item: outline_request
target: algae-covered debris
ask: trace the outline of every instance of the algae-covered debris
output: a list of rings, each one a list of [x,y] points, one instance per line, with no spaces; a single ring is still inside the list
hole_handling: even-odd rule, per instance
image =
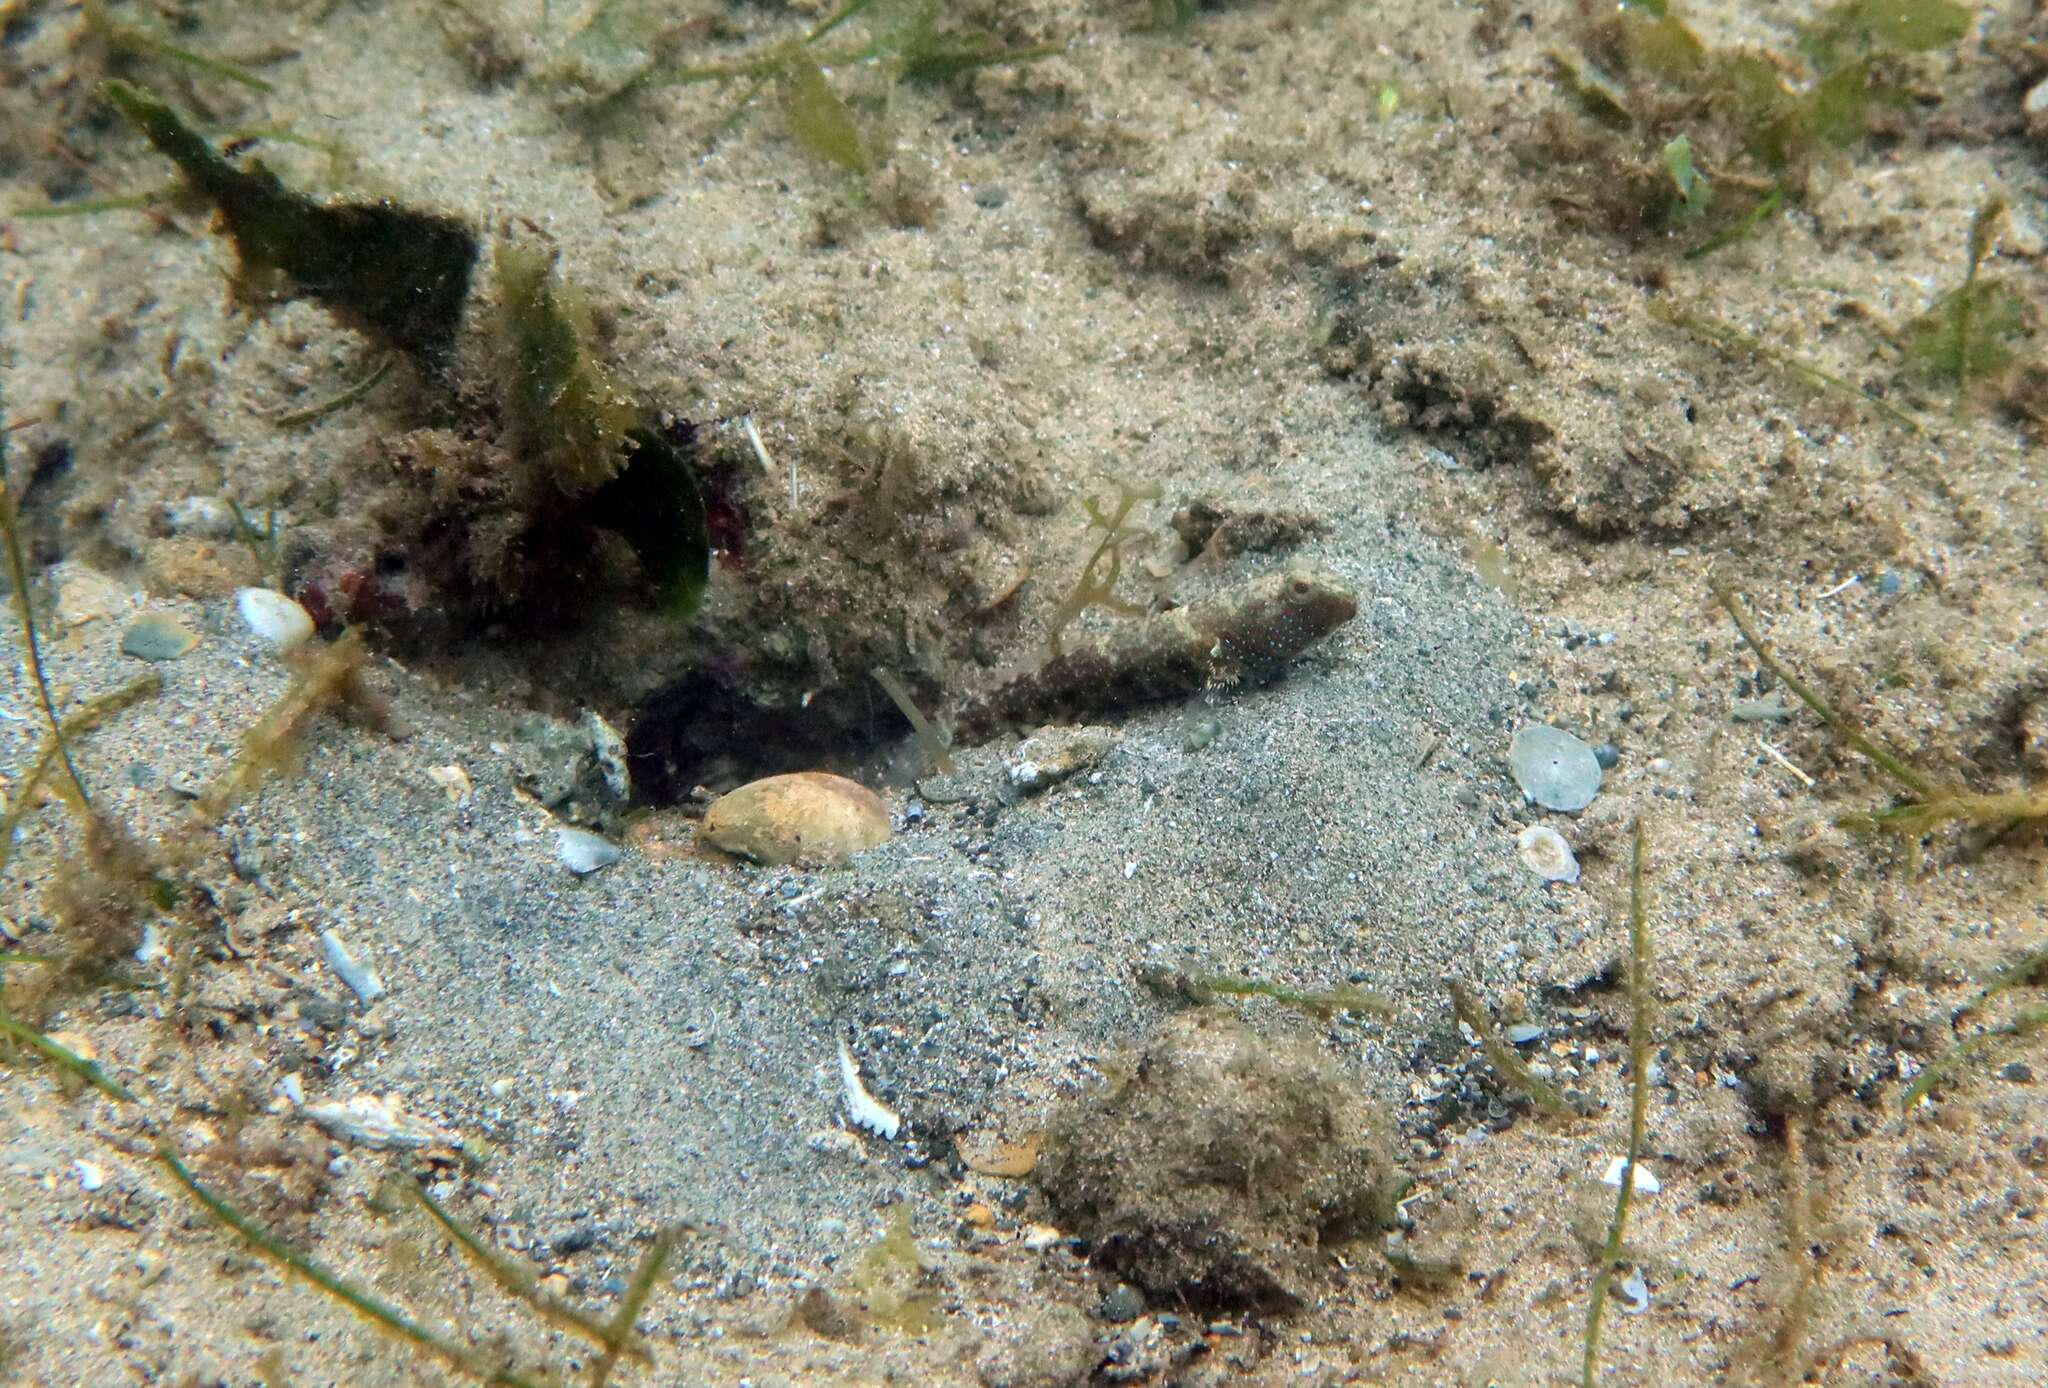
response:
[[[2048,791],[1980,792],[1940,784],[1879,743],[1798,678],[1770,651],[1734,590],[1718,585],[1714,594],[1764,668],[1818,715],[1832,730],[1896,781],[1913,798],[1887,810],[1843,816],[1840,822],[1846,828],[1886,831],[1917,843],[1920,836],[1949,823],[1998,828],[2048,821]]]
[[[128,63],[140,59],[153,59],[172,64],[187,71],[222,79],[268,95],[275,87],[241,66],[191,49],[149,29],[114,19],[103,0],[83,0],[80,9],[86,34],[104,48],[106,57],[117,63]]]
[[[1577,52],[1554,54],[1562,84],[1601,130],[1577,133],[1553,123],[1545,130],[1549,163],[1586,175],[1573,195],[1552,200],[1562,207],[1591,207],[1616,231],[1721,223],[1695,254],[1722,246],[1751,230],[1788,197],[1801,197],[1815,156],[1863,138],[1881,119],[1894,121],[1912,105],[1896,69],[1899,58],[1952,45],[1967,31],[1972,11],[1944,0],[1847,0],[1801,28],[1795,54],[1707,46],[1671,4],[1588,7]]]
[[[501,237],[493,255],[498,291],[496,368],[505,409],[509,444],[531,483],[526,498],[534,527],[592,525],[625,538],[660,606],[681,617],[693,612],[708,582],[711,546],[704,505],[690,453],[694,432],[686,425],[668,430],[651,428],[592,347],[589,309],[557,273],[555,251]]]
[[[856,1298],[860,1315],[868,1324],[904,1334],[923,1335],[938,1329],[942,1319],[938,1295],[928,1286],[929,1274],[913,1240],[909,1206],[900,1203],[891,1208],[885,1232],[860,1255],[847,1285]]]
[[[1572,1105],[1556,1087],[1533,1071],[1495,1027],[1492,1014],[1469,985],[1455,978],[1444,979],[1455,1017],[1470,1030],[1499,1077],[1527,1096],[1540,1111],[1553,1116],[1568,1116],[1574,1111]]]
[[[109,79],[101,91],[159,152],[176,163],[188,184],[214,206],[238,253],[237,290],[313,298],[345,323],[438,369],[448,364],[478,252],[476,235],[456,217],[413,210],[388,200],[323,205],[285,188],[281,180],[258,162],[241,169],[213,149],[170,106],[130,83]]]
[[[1286,1308],[1312,1297],[1327,1246],[1372,1230],[1397,1182],[1386,1120],[1304,1035],[1260,1036],[1224,1008],[1199,1008],[1170,1019],[1136,1059],[1104,1087],[1057,1112],[1033,1174],[1065,1225],[1090,1241],[1093,1261],[1157,1298],[1214,1307]]]
[[[512,445],[524,459],[540,468],[562,493],[583,494],[618,475],[625,463],[635,411],[589,348],[589,312],[556,274],[554,250],[501,237],[493,254],[499,298],[497,317],[502,391]]]

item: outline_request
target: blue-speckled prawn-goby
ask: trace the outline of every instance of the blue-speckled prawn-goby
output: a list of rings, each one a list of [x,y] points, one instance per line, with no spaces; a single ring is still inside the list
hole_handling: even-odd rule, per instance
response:
[[[1078,719],[1116,708],[1181,697],[1218,684],[1267,682],[1277,677],[1295,657],[1357,614],[1357,595],[1333,575],[1319,570],[1298,569],[1267,576],[1155,615],[1117,625],[1092,640],[1075,643],[1034,670],[1013,677],[968,704],[955,723],[955,742],[972,746],[1011,726]]]

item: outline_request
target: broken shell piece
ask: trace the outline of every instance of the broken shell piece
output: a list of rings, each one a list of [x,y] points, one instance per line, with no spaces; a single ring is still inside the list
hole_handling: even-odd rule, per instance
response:
[[[330,929],[319,932],[318,941],[325,959],[331,969],[359,998],[365,1005],[373,1002],[385,992],[385,986],[373,967],[363,964],[352,955],[338,931]]]
[[[1641,1269],[1632,1269],[1628,1277],[1618,1284],[1617,1291],[1623,1301],[1623,1309],[1626,1314],[1639,1315],[1647,1312],[1650,1306],[1649,1292]]]
[[[266,588],[243,588],[236,593],[237,609],[244,623],[258,636],[280,650],[292,649],[313,634],[314,622],[304,607],[285,595]]]
[[[853,854],[886,841],[891,831],[888,811],[876,794],[852,780],[826,773],[806,772],[772,776],[746,784],[717,800],[705,814],[699,830],[702,840],[720,849],[769,865],[822,865],[843,862]]]
[[[574,827],[558,826],[555,831],[557,839],[557,856],[570,872],[580,877],[593,873],[619,860],[621,853],[620,848],[600,835]]]
[[[414,1149],[437,1144],[453,1145],[453,1140],[438,1128],[402,1113],[395,1098],[359,1094],[343,1102],[331,1102],[306,1107],[303,1112],[321,1127],[337,1138],[375,1149]]]
[[[1522,727],[1511,740],[1508,762],[1514,779],[1530,801],[1553,811],[1574,812],[1587,808],[1601,787],[1603,771],[1593,747],[1575,736],[1543,723]]]
[[[473,792],[473,784],[465,768],[460,763],[451,763],[446,765],[426,767],[426,773],[448,796],[451,802],[460,805],[469,800]]]
[[[843,1038],[838,1041],[838,1059],[844,1097],[849,1117],[853,1124],[886,1140],[894,1140],[903,1124],[900,1115],[878,1100],[866,1089],[851,1051]]]
[[[1533,825],[1521,831],[1516,840],[1517,853],[1524,865],[1547,881],[1570,884],[1579,881],[1580,869],[1569,843],[1555,829],[1542,825]]]
[[[1640,1160],[1635,1165],[1633,1187],[1636,1192],[1647,1195],[1659,1193],[1662,1185],[1652,1171]],[[1601,1178],[1603,1184],[1619,1187],[1628,1161],[1623,1157],[1615,1157],[1610,1161]]]

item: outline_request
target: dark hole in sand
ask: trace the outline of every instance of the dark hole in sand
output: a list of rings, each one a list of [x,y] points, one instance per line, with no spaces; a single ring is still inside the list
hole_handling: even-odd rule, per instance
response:
[[[724,675],[699,671],[669,686],[639,706],[627,734],[627,754],[636,800],[658,806],[684,801],[699,784],[722,790],[760,777],[794,771],[827,771],[871,782],[877,756],[883,747],[901,742],[912,731],[904,718],[870,682],[818,690],[806,705],[775,706],[760,704]]]

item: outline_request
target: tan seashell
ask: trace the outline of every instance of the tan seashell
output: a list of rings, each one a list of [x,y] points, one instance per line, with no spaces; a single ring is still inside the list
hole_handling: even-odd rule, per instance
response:
[[[767,865],[840,863],[855,853],[883,843],[891,833],[890,817],[879,796],[855,782],[829,773],[807,772],[772,776],[744,785],[717,800],[704,816],[699,833],[706,843]]]

